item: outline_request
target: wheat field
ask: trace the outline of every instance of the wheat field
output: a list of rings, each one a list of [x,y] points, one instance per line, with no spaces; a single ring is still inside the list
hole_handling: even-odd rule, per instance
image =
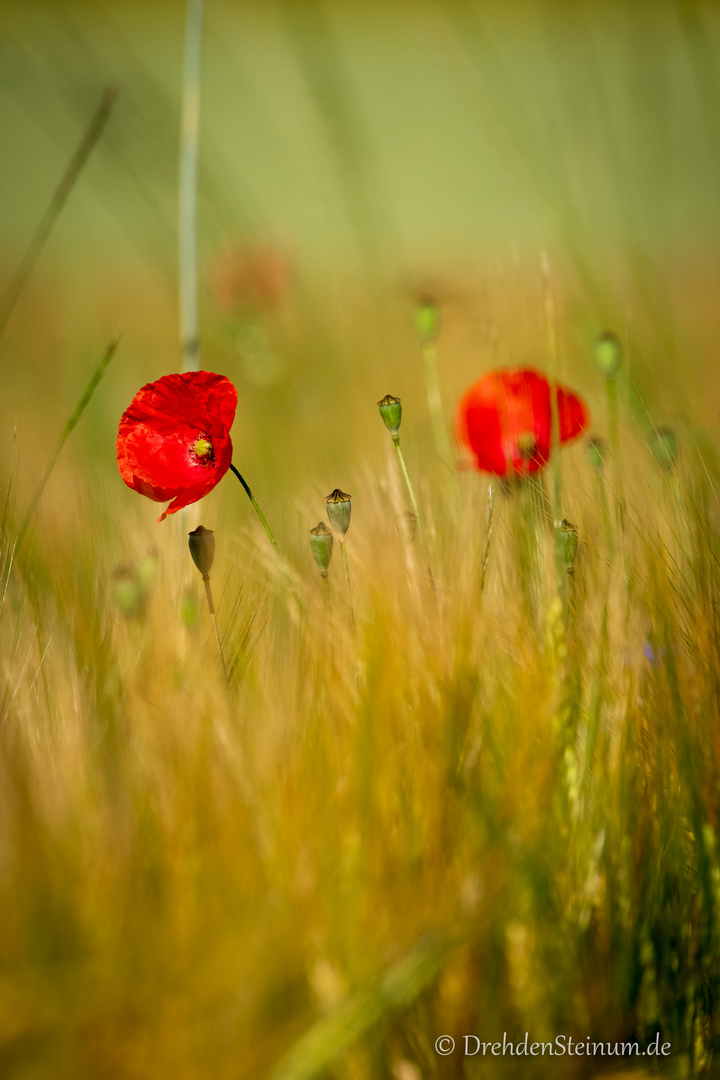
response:
[[[239,389],[232,459],[250,483],[279,543],[276,554],[231,473],[204,499],[158,524],[161,507],[124,486],[114,459],[119,418],[143,383],[180,369],[175,266],[165,232],[175,230],[175,176],[154,139],[179,105],[161,86],[168,52],[181,52],[184,10],[173,11],[173,34],[143,56],[82,6],[9,5],[9,56],[44,48],[67,101],[96,107],[99,93],[76,97],[83,80],[117,62],[124,75],[117,106],[1,331],[0,744],[0,1076],[9,1080],[468,1080],[716,1075],[720,1028],[720,463],[717,439],[717,221],[709,215],[705,244],[692,235],[681,182],[653,195],[675,214],[677,236],[654,233],[647,161],[635,161],[609,201],[623,244],[607,245],[592,189],[573,202],[571,164],[551,160],[527,85],[506,83],[530,17],[565,18],[549,4],[521,4],[505,25],[476,6],[409,5],[425,63],[456,67],[464,109],[478,102],[456,18],[477,30],[498,113],[474,112],[474,124],[502,123],[552,192],[549,216],[515,243],[449,242],[446,206],[423,236],[402,225],[417,247],[393,249],[365,139],[384,131],[371,98],[340,93],[364,32],[316,3],[245,11],[260,51],[282,30],[295,67],[274,87],[288,116],[301,77],[319,125],[306,139],[338,189],[325,234],[309,215],[290,236],[295,210],[282,167],[256,183],[284,228],[236,225],[241,256],[219,261],[235,151],[215,115],[230,64],[219,39],[240,15],[228,5],[209,9],[207,135],[199,264],[201,367],[228,376]],[[487,370],[530,366],[579,390],[589,407],[588,431],[530,479],[503,481],[473,469],[455,438],[455,406],[464,389]],[[676,100],[698,126],[662,129],[696,149],[717,88],[707,74],[717,41],[713,6],[661,4],[623,30],[588,6],[589,25],[633,52],[642,31],[663,36],[687,84]],[[44,200],[7,179],[0,285],[6,299]],[[335,487],[353,496],[345,575],[337,534],[326,580],[313,560],[309,539]],[[437,371],[449,457],[442,461],[416,320],[418,299],[430,293],[438,302]],[[216,533],[212,583],[225,676],[187,534],[201,524]],[[420,523],[376,403],[388,392],[403,399],[401,438]],[[605,117],[628,156],[648,101],[629,118],[616,102],[613,68]],[[609,380],[594,361],[593,340],[612,328],[625,346],[621,373]],[[51,107],[20,75],[0,117],[12,133],[16,107]],[[149,154],[142,183],[128,136],[135,122]],[[693,207],[719,159],[710,137]],[[111,232],[97,197],[106,181],[118,216]],[[567,150],[579,139],[569,107],[559,134]],[[562,546],[561,517],[577,528],[577,554]],[[593,461],[587,437],[604,439],[604,462]],[[98,8],[130,29],[141,16]],[[17,160],[29,176],[47,148]],[[116,353],[96,369],[120,323]],[[49,12],[63,47],[50,51]],[[377,42],[370,72],[387,72]],[[510,195],[500,219],[514,220]]]

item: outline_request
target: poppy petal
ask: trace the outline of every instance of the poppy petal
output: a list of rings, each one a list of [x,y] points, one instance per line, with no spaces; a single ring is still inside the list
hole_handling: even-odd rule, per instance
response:
[[[462,441],[474,455],[476,468],[504,476],[506,471],[506,463],[503,450],[500,418],[496,404],[497,391],[495,373],[472,386],[466,393],[459,404],[457,415],[457,427],[459,436]]]
[[[525,474],[536,472],[547,464],[550,454],[552,423],[550,384],[544,375],[531,369],[507,369],[488,373],[469,388],[461,399],[457,411],[456,424],[459,438],[472,452],[477,469],[502,476],[508,473]],[[561,444],[580,434],[588,425],[588,410],[582,399],[564,387],[558,386],[557,395]]]
[[[587,428],[589,421],[589,413],[586,405],[580,397],[560,386],[558,386],[558,408],[560,432],[560,442],[564,443],[579,436]]]

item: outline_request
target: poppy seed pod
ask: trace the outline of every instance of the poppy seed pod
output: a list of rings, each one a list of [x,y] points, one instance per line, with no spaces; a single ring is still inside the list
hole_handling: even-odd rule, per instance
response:
[[[317,526],[310,531],[310,544],[313,556],[323,576],[327,575],[332,554],[333,542],[333,532],[326,526],[324,522],[320,522]]]
[[[327,514],[332,528],[344,538],[348,530],[350,524],[352,504],[350,495],[341,491],[340,489],[334,489],[332,493],[326,497]]]
[[[432,342],[438,337],[440,323],[440,309],[435,300],[430,297],[426,296],[419,299],[415,311],[415,324],[421,339],[425,342]]]
[[[193,531],[189,533],[188,544],[193,561],[204,578],[208,577],[214,561],[215,545],[214,531],[205,529],[201,524]]]
[[[400,427],[402,412],[402,408],[400,399],[389,394],[388,393],[378,404],[381,416],[386,426],[392,435],[396,435]]]
[[[578,531],[576,526],[565,519],[563,519],[559,528],[561,543],[561,548],[566,570],[571,576],[574,572],[574,567],[578,546]]]
[[[605,331],[598,336],[595,343],[595,357],[599,368],[607,378],[615,378],[619,372],[622,362],[622,346],[618,337],[610,331]]]

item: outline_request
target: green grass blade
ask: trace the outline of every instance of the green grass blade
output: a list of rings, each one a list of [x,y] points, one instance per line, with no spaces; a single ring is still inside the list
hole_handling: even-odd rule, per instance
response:
[[[66,423],[47,464],[42,477],[28,508],[19,529],[15,548],[16,552],[21,545],[50,475],[67,440],[79,421],[91,399],[118,347],[124,328],[119,328],[108,346],[71,415]]]

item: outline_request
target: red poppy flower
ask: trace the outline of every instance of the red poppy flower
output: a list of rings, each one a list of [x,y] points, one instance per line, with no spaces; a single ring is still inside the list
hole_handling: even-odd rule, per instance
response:
[[[237,391],[227,377],[202,371],[192,372],[168,375],[141,388],[121,418],[116,446],[118,465],[123,479],[128,486],[157,502],[173,500],[158,521],[207,495],[223,477],[231,464],[232,448],[230,433],[237,405]]]
[[[459,439],[472,451],[477,469],[499,475],[533,473],[546,465],[549,458],[552,427],[550,384],[544,376],[531,369],[511,369],[490,372],[469,388],[459,403],[456,420]],[[560,443],[564,443],[576,437],[587,427],[589,416],[587,407],[581,398],[562,386],[557,386]]]

